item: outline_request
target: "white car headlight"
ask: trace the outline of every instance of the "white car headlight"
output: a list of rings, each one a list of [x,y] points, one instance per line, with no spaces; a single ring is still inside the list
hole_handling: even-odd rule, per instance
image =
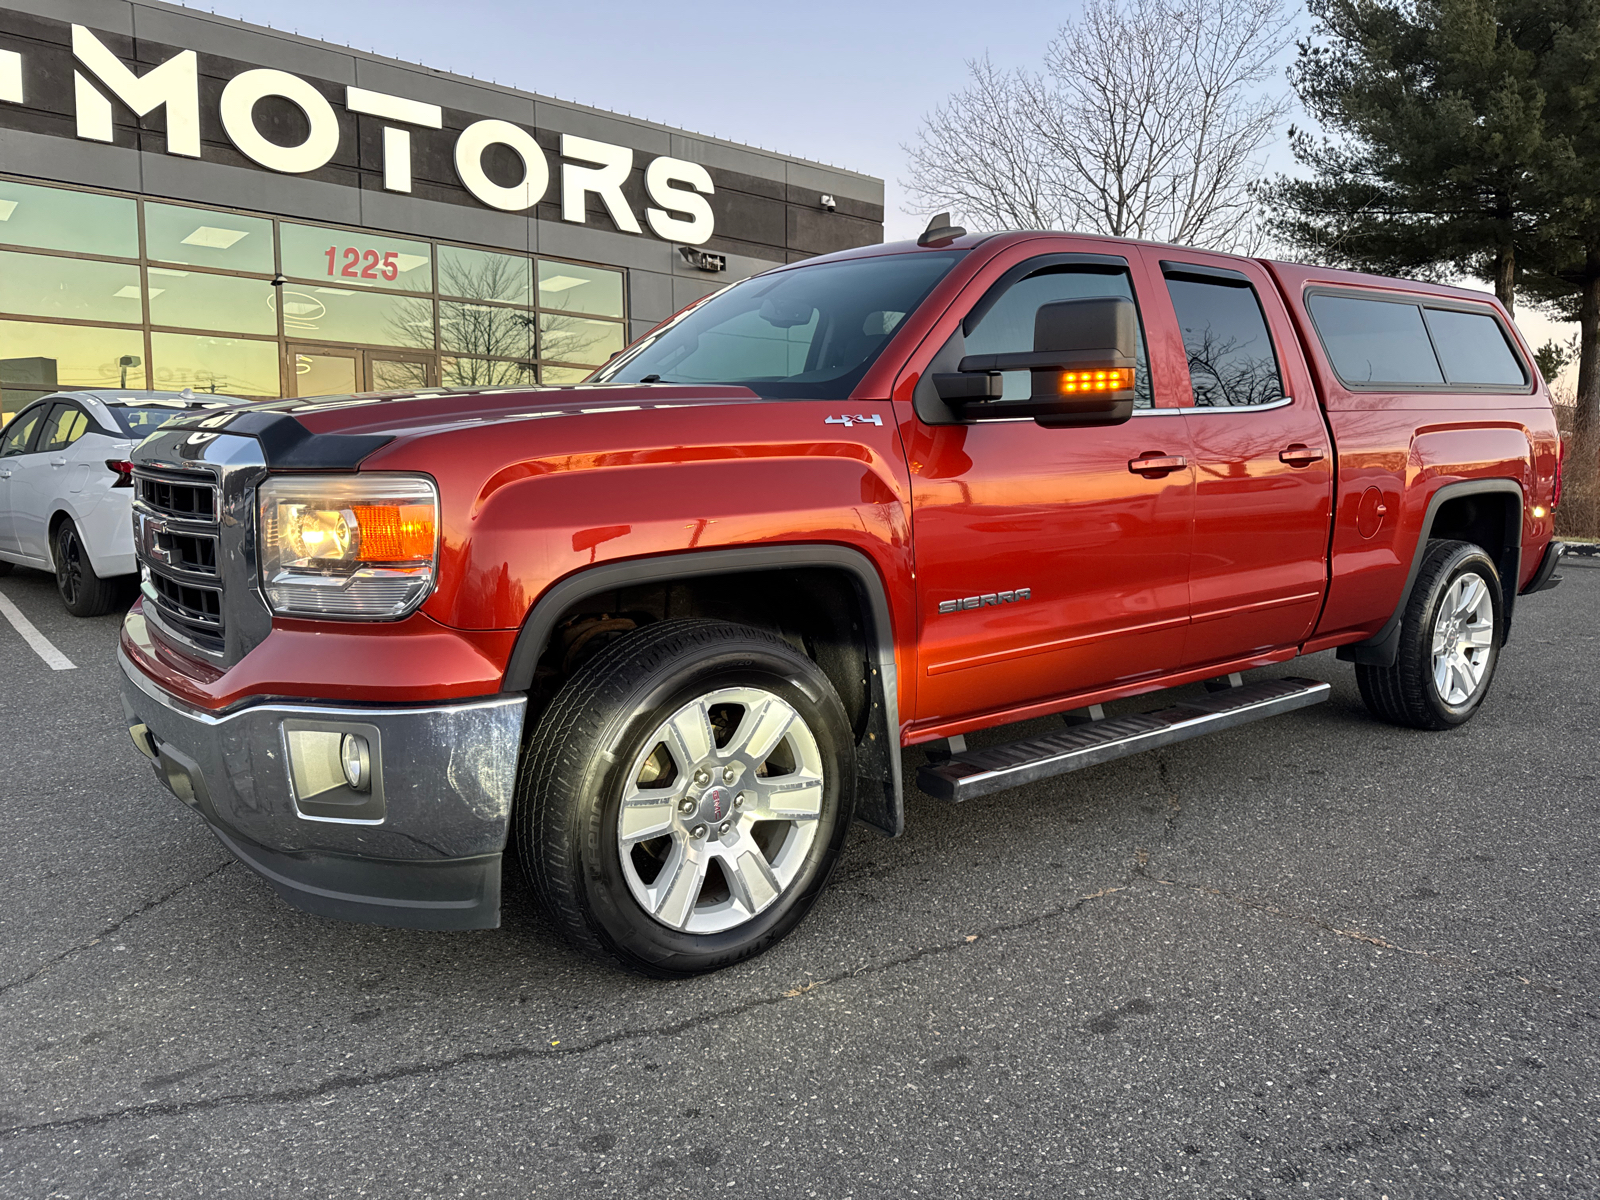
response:
[[[375,474],[350,476],[285,476],[269,478],[258,487],[259,559],[263,592],[274,614],[355,619],[394,619],[413,611],[431,591],[436,576],[439,545],[439,505],[436,484],[425,477]]]

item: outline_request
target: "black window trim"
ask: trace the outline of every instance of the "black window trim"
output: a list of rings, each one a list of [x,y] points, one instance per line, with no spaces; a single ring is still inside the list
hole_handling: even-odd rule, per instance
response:
[[[85,427],[81,433],[67,445],[52,448],[59,451],[65,451],[90,432],[99,432],[99,422],[76,399],[59,395],[54,398],[51,414],[47,415],[39,430],[35,435],[35,452],[44,452],[51,448],[40,445],[44,429],[50,425],[54,407],[61,407],[76,412],[85,418]]]
[[[0,432],[1,439],[25,417],[36,409],[40,410],[44,418],[48,418],[48,412],[56,397],[52,394],[51,396],[43,397],[26,406],[15,414],[11,422],[7,423],[4,430]],[[5,457],[18,457],[34,452],[46,420],[41,420],[28,435],[26,446],[12,455]]]
[[[1511,336],[1499,311],[1487,304],[1406,291],[1383,292],[1367,289],[1315,285],[1305,289],[1302,295],[1303,307],[1330,369],[1345,389],[1353,393],[1422,394],[1474,394],[1533,395],[1537,389],[1536,377],[1522,354],[1516,338]],[[1405,304],[1420,309],[1424,327],[1441,376],[1446,376],[1447,372],[1427,318],[1428,308],[1490,316],[1493,320],[1525,379],[1521,387],[1497,384],[1438,383],[1432,384],[1385,381],[1349,381],[1340,372],[1326,343],[1311,306],[1311,300],[1318,294],[1383,303]]]

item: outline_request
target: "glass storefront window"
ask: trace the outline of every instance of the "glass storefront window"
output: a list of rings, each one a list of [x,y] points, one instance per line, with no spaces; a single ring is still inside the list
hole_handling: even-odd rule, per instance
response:
[[[440,294],[469,300],[492,301],[526,306],[531,304],[531,263],[529,259],[445,245],[440,245],[438,252]]]
[[[139,324],[144,318],[139,289],[139,267],[132,265],[11,252],[0,252],[0,311],[41,317],[120,322]]]
[[[559,314],[544,313],[539,316],[541,357],[562,362],[600,366],[612,355],[624,347],[623,327],[620,323],[592,320]]]
[[[148,388],[142,331],[0,320],[0,387],[6,411],[15,412],[14,402],[20,394],[29,399],[58,390],[85,389]]]
[[[274,268],[272,224],[269,220],[232,214],[145,202],[146,255],[150,260],[189,265],[208,266],[242,272],[273,274]]]
[[[481,356],[526,358],[532,355],[534,314],[506,308],[440,301],[440,349]]]
[[[550,366],[540,366],[540,382],[548,386],[556,386],[580,383],[593,373],[591,369]]]
[[[422,360],[402,359],[387,359],[370,355],[369,359],[372,387],[374,391],[412,391],[426,387],[428,383],[428,364]]]
[[[272,285],[267,281],[150,266],[148,273],[151,324],[242,333],[273,334],[277,332]]]
[[[280,392],[278,347],[276,341],[259,341],[203,335],[153,333],[152,338],[152,365],[157,389],[176,391],[190,387],[195,393],[247,397],[278,396]]]
[[[441,385],[447,387],[504,386],[532,384],[536,368],[530,362],[506,362],[464,357],[443,356],[441,360]]]
[[[331,282],[342,288],[383,288],[408,291],[428,292],[433,290],[432,253],[429,243],[284,222],[279,224],[283,273],[289,277]]]
[[[139,253],[135,201],[130,199],[0,181],[0,243],[96,255],[137,258]]]
[[[588,315],[622,318],[623,314],[622,277],[620,272],[562,262],[540,261],[538,265],[538,307]]]
[[[288,285],[281,288],[285,334],[291,339],[326,341],[364,345],[386,345],[432,349],[434,345],[433,300],[358,292],[340,288]]]
[[[302,397],[352,394],[360,390],[357,381],[359,362],[353,354],[297,352],[292,355],[294,378],[292,390],[294,395]]]

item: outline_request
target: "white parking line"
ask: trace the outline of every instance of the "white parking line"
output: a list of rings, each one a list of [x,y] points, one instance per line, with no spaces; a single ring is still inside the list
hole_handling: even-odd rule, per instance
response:
[[[67,670],[76,669],[75,665],[50,642],[26,617],[7,596],[0,592],[0,611],[29,645],[52,670]]]

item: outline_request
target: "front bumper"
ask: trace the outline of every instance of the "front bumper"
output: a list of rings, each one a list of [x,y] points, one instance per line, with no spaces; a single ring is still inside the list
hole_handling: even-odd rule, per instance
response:
[[[492,928],[499,924],[500,867],[507,836],[526,698],[512,695],[414,708],[263,702],[220,715],[202,712],[169,695],[119,652],[124,710],[136,746],[151,762],[160,781],[203,817],[222,842],[294,906],[319,915],[386,926],[440,930]],[[372,785],[365,796],[341,795],[343,787],[325,787],[306,751],[347,730],[360,733],[372,744]]]

